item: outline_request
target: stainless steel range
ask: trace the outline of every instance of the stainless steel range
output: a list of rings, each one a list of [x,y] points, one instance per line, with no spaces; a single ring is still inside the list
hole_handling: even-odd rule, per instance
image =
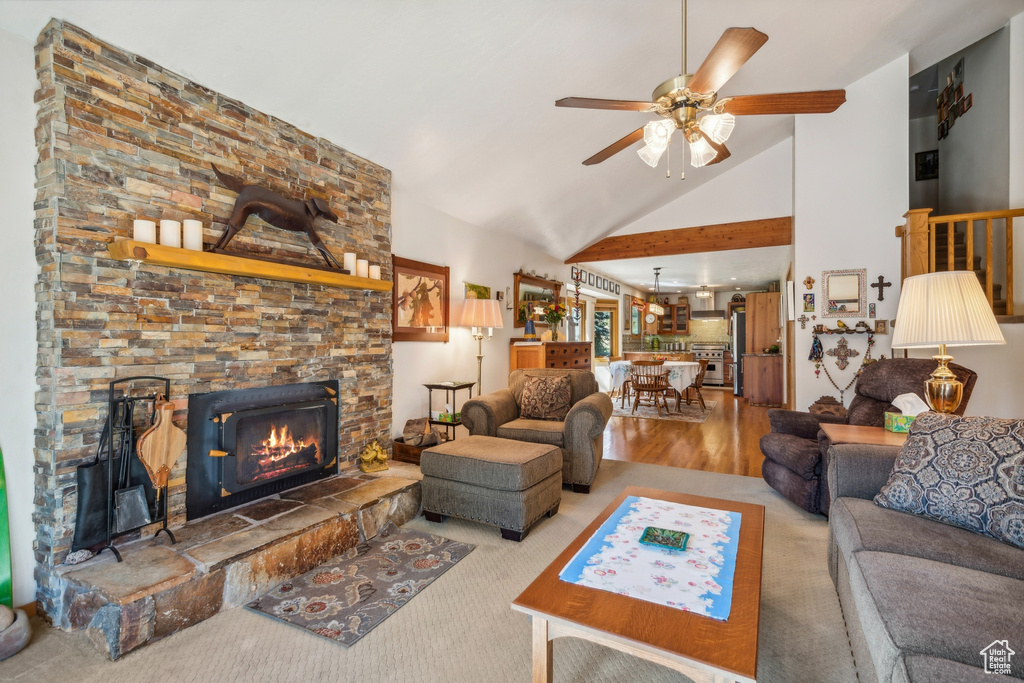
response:
[[[704,384],[720,386],[724,384],[724,353],[728,346],[726,343],[692,343],[691,348],[694,353],[695,360],[707,359],[708,363],[707,368],[705,373]]]

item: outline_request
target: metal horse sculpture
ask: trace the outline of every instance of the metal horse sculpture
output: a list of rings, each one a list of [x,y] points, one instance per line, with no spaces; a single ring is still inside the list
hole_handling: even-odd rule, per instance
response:
[[[232,238],[243,228],[248,217],[253,214],[275,227],[297,232],[304,232],[321,255],[330,269],[342,270],[342,266],[329,251],[313,227],[316,219],[322,217],[335,222],[339,220],[326,201],[315,197],[304,201],[289,199],[271,190],[260,186],[247,184],[242,180],[226,174],[213,165],[213,170],[217,177],[224,185],[238,194],[227,228],[214,246],[213,251],[224,250]]]

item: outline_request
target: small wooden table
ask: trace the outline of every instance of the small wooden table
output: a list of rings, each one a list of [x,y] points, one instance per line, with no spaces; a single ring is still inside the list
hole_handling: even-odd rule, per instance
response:
[[[822,423],[820,427],[834,444],[840,443],[878,445],[901,446],[906,442],[907,433],[896,433],[888,431],[881,427],[830,423]]]
[[[565,636],[582,638],[662,665],[681,672],[698,682],[738,681],[755,683],[757,658],[764,514],[764,506],[638,487],[628,487],[568,546],[512,604],[513,609],[530,615],[532,621],[533,681],[539,683],[552,681],[552,639]],[[737,512],[742,514],[730,616],[725,622],[689,612],[559,580],[559,573],[626,497],[632,495],[691,505]]]

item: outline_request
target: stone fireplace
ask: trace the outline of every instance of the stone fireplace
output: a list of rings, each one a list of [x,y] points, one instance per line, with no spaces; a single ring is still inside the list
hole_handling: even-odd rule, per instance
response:
[[[319,382],[192,394],[188,403],[189,420],[186,477],[186,514],[188,519],[195,519],[335,474],[338,470],[337,447],[338,381]]]
[[[180,458],[169,479],[169,526],[180,527],[188,518],[213,512],[235,520],[234,506],[300,484],[318,486],[332,481],[305,483],[336,472],[362,485],[355,467],[362,447],[374,440],[391,443],[391,293],[227,275],[113,260],[106,249],[113,240],[131,237],[133,218],[198,219],[208,248],[224,230],[236,196],[215,178],[210,164],[290,197],[317,197],[328,203],[340,222],[318,221],[317,232],[335,256],[351,251],[382,267],[382,278],[391,279],[390,171],[334,144],[55,19],[41,32],[36,49],[38,88],[35,245],[38,263],[38,377],[34,508],[37,599],[40,611],[58,624],[76,626],[84,613],[70,602],[65,562],[73,536],[77,501],[76,469],[93,460],[107,409],[107,386],[112,380],[139,375],[169,377],[176,425],[189,431],[189,458]],[[319,259],[305,235],[277,229],[253,217],[230,245],[235,252],[301,263]],[[265,424],[281,405],[254,405],[248,393],[304,385],[292,398],[285,436],[280,423]],[[259,512],[326,520],[333,502],[299,513],[280,501]],[[197,474],[205,476],[217,499],[191,509]],[[201,575],[203,590],[232,585],[211,560]],[[351,540],[358,522],[330,520],[332,538]],[[212,432],[217,441],[193,460],[193,435]],[[152,536],[156,525],[120,538],[119,543]],[[217,401],[235,391],[250,398],[237,405]],[[296,540],[327,533],[321,520]],[[198,418],[203,401],[213,413]],[[289,526],[271,516],[271,527]]]

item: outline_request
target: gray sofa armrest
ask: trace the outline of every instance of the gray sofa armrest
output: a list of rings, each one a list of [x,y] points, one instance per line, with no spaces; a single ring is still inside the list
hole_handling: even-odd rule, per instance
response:
[[[845,423],[847,419],[835,416],[814,414],[808,412],[779,409],[769,409],[768,414],[770,425],[770,432],[775,433],[788,434],[808,439],[817,439],[820,423]]]
[[[887,482],[900,448],[895,446],[852,444],[836,444],[831,446],[828,452],[828,471],[827,475],[829,490],[833,501],[841,497],[855,497],[871,500]]]
[[[567,483],[589,485],[593,480],[603,455],[603,433],[613,411],[613,403],[609,396],[601,392],[596,392],[579,401],[571,407],[564,422],[563,441],[563,481]]]
[[[461,418],[471,435],[497,436],[498,427],[517,418],[519,414],[519,408],[510,390],[506,388],[466,401],[461,408]]]

